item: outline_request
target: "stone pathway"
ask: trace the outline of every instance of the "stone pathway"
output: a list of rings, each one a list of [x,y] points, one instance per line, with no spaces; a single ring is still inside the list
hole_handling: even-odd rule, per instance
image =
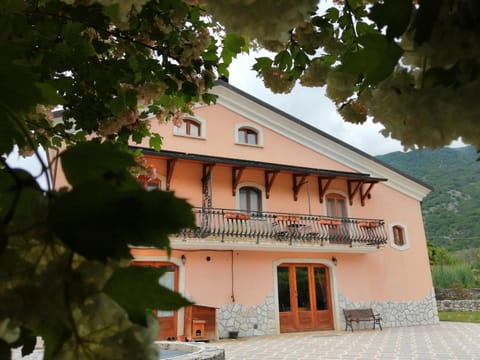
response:
[[[226,360],[301,360],[383,360],[480,360],[480,324],[465,323],[442,322],[437,325],[416,326],[408,327],[386,328],[382,331],[364,330],[352,332],[338,331],[311,332],[241,338],[233,340],[227,339],[211,343],[211,345],[225,348]],[[28,360],[42,360],[42,349],[37,349],[33,354],[23,359]],[[13,359],[17,360],[21,358],[17,352]]]
[[[352,332],[339,331],[286,334],[275,336],[244,338],[233,340],[221,340],[213,344],[226,348],[226,360],[320,360],[346,359],[357,360],[414,360],[480,360],[480,324],[442,322],[437,325],[387,328],[382,331],[364,330]]]

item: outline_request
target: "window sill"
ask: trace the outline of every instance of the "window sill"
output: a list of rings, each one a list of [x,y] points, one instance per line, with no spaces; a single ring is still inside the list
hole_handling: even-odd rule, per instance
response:
[[[235,145],[245,146],[250,147],[259,148],[263,148],[264,146],[260,144],[251,144],[239,142],[235,142]]]
[[[405,251],[409,249],[410,247],[408,243],[404,245],[397,245],[392,242],[391,244],[390,244],[393,249],[400,251]]]
[[[206,140],[206,137],[196,136],[187,135],[179,134],[175,134],[175,133],[172,135],[185,138],[201,140]]]

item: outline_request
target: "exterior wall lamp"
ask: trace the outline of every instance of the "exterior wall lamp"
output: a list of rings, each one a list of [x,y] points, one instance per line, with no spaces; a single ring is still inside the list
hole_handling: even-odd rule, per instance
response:
[[[332,262],[334,266],[337,266],[337,261],[336,257],[333,256],[331,259]]]
[[[184,255],[181,256],[181,261],[182,265],[185,265],[187,260],[186,256]]]

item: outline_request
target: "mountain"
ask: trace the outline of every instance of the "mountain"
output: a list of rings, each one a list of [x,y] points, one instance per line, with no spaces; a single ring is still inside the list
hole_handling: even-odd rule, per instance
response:
[[[432,150],[417,150],[406,152],[394,152],[376,157],[381,161],[434,187],[434,191],[425,198],[422,204],[422,209],[427,239],[434,244],[443,246],[451,251],[475,247],[480,247],[480,165],[479,156],[474,147],[467,146],[460,148],[444,148]]]

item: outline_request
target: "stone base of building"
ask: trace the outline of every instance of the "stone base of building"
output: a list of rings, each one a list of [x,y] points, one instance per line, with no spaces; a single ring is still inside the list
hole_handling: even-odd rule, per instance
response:
[[[217,310],[217,321],[218,337],[225,338],[229,337],[229,332],[238,331],[238,337],[245,337],[265,335],[272,335],[277,334],[275,314],[275,303],[273,293],[267,296],[264,303],[255,306],[249,307],[236,303],[228,304],[223,306]]]
[[[437,305],[433,288],[424,299],[419,301],[412,301],[398,302],[394,301],[380,302],[356,302],[352,301],[338,293],[337,304],[339,324],[336,329],[341,330],[345,328],[345,323],[342,310],[344,308],[371,308],[382,316],[382,326],[387,327],[393,327],[436,324],[439,322]],[[218,337],[225,338],[229,337],[229,332],[238,331],[238,337],[245,337],[267,335],[274,335],[278,334],[274,294],[272,293],[265,298],[265,303],[250,307],[235,303],[225,305],[217,310],[217,321]],[[372,324],[365,322],[361,322],[353,325],[355,329],[371,328]]]
[[[434,289],[433,288],[424,299],[419,301],[413,301],[397,302],[393,301],[381,302],[354,302],[339,294],[338,299],[338,307],[341,314],[340,318],[343,330],[345,327],[345,322],[342,310],[344,308],[352,309],[357,308],[372,308],[374,312],[380,314],[382,318],[382,326],[387,327],[395,327],[421,325],[437,324],[439,321]],[[353,327],[358,329],[373,327],[367,322],[362,322],[358,324],[356,322]]]

